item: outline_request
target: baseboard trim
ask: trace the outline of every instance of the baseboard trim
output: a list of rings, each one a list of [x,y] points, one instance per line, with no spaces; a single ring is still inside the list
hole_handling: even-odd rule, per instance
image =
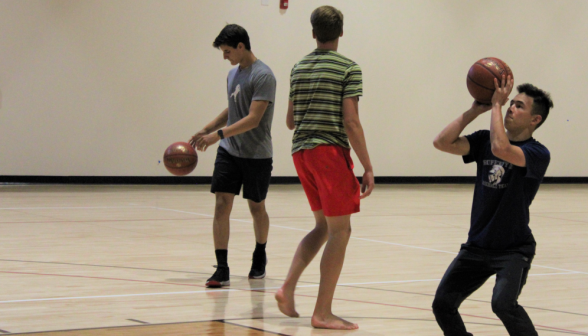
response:
[[[32,176],[0,175],[0,183],[5,184],[90,184],[88,185],[101,184],[144,185],[172,185],[195,184],[211,184],[211,176],[188,176],[184,177],[166,176]],[[476,178],[472,176],[380,176],[375,178],[376,184],[473,184]],[[543,183],[548,184],[588,184],[588,177],[545,177]],[[275,176],[271,178],[271,184],[299,184],[300,182],[297,176]]]

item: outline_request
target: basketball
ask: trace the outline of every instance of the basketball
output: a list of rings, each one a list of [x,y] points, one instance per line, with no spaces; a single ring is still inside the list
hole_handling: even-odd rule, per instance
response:
[[[490,104],[495,90],[494,78],[498,79],[499,85],[501,82],[503,74],[506,78],[510,75],[513,79],[513,74],[510,68],[506,63],[499,59],[494,57],[488,57],[479,60],[472,65],[468,72],[467,79],[467,87],[470,94],[477,102],[485,104]]]
[[[192,172],[196,167],[198,160],[197,154],[194,148],[189,143],[183,142],[176,142],[171,145],[165,150],[163,158],[164,164],[167,170],[174,175],[179,176],[183,176]]]

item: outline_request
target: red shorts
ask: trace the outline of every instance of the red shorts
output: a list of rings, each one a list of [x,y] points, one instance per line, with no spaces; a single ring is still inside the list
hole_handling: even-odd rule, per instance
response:
[[[297,172],[310,204],[312,211],[323,210],[324,215],[330,217],[348,215],[361,211],[359,205],[360,185],[353,171],[353,164],[350,154],[350,150],[336,145],[321,145],[311,149],[298,151],[292,155]]]

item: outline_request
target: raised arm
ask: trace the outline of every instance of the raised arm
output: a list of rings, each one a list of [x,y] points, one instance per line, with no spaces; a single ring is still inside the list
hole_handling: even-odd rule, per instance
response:
[[[374,175],[372,166],[367,148],[364,132],[359,118],[358,105],[358,97],[343,98],[343,114],[345,130],[350,142],[351,146],[358,157],[365,171],[362,180],[362,194],[359,198],[364,198],[370,195],[374,187]]]
[[[490,134],[491,148],[493,155],[514,165],[522,167],[526,167],[526,159],[524,153],[520,147],[511,144],[505,130],[502,112],[502,106],[505,105],[508,99],[514,85],[514,81],[509,75],[507,79],[503,76],[500,85],[496,79],[494,79],[495,85],[495,92],[492,99],[492,108]]]
[[[443,129],[435,138],[433,143],[434,147],[441,151],[461,156],[469,154],[470,150],[470,145],[468,140],[464,136],[460,136],[465,127],[478,117],[481,114],[491,109],[491,105],[483,104],[474,101],[474,102],[469,110],[465,112]]]

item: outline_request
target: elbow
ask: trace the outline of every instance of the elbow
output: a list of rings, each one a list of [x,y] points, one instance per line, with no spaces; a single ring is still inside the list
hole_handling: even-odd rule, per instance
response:
[[[344,128],[349,132],[354,132],[361,128],[361,124],[356,120],[344,120]]]
[[[257,119],[252,119],[249,125],[250,127],[250,129],[254,129],[258,127],[261,121],[261,119],[259,119],[255,118]]]
[[[436,137],[433,141],[433,146],[438,150],[443,151],[447,151],[447,145],[438,137]]]
[[[436,149],[441,150],[442,147],[440,142],[438,138],[435,138],[433,141],[433,145]]]
[[[287,120],[286,123],[286,125],[289,130],[293,130],[295,129],[295,125],[294,121]]]
[[[498,158],[502,158],[504,155],[506,148],[502,146],[496,144],[492,144],[491,147],[491,151],[494,156]]]

